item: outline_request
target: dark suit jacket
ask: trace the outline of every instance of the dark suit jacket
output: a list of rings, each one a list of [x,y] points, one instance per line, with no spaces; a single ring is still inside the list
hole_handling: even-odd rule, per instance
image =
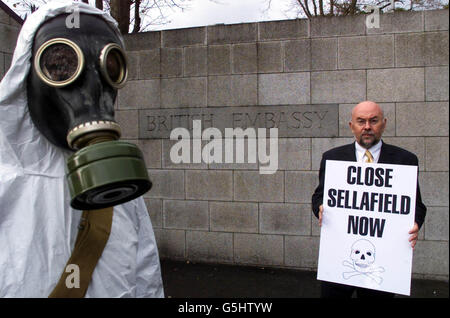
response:
[[[326,160],[351,161],[356,161],[355,144],[350,144],[331,149],[323,154],[320,166],[319,175],[319,184],[312,197],[312,206],[313,212],[317,218],[318,217],[319,207],[323,202],[323,196],[325,172],[325,164]],[[383,142],[378,163],[409,165],[418,166],[418,159],[416,155],[399,147],[387,144]],[[419,183],[417,183],[416,205],[415,218],[415,222],[421,227],[424,221],[427,209],[423,203],[421,197]]]

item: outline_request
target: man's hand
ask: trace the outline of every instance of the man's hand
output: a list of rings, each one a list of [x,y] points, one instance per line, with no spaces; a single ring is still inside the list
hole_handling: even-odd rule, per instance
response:
[[[323,225],[322,224],[323,212],[323,205],[320,205],[319,208],[319,214],[318,212],[319,220],[319,226]]]
[[[410,234],[409,242],[411,242],[411,246],[414,250],[414,248],[417,242],[418,237],[419,227],[417,223],[415,221],[414,226],[408,233],[409,234]],[[319,222],[320,224],[320,221]]]

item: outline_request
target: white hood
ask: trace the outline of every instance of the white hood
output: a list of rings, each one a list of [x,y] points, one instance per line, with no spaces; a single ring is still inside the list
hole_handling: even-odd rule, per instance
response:
[[[47,297],[54,288],[71,254],[77,233],[77,226],[82,212],[69,207],[70,198],[65,178],[65,159],[71,154],[51,144],[37,129],[31,120],[27,105],[26,79],[31,66],[32,46],[35,33],[45,21],[60,14],[73,13],[74,5],[79,12],[98,15],[107,21],[122,39],[115,22],[108,14],[83,3],[68,1],[47,3],[27,18],[20,32],[10,68],[0,84],[0,297]],[[111,235],[94,272],[86,297],[163,297],[163,291],[158,253],[152,226],[142,197],[114,208],[114,214]]]

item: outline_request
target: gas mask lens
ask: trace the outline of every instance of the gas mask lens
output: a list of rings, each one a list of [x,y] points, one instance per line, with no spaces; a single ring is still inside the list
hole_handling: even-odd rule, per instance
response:
[[[102,50],[100,58],[100,68],[103,76],[110,85],[116,88],[121,88],[125,85],[127,77],[127,63],[126,56],[124,52],[120,46],[114,43],[110,43]]]
[[[75,81],[83,70],[84,64],[84,58],[81,49],[73,42],[69,40],[61,38],[57,38],[45,42],[39,49],[36,55],[34,66],[38,75],[46,84],[55,87],[63,87]]]

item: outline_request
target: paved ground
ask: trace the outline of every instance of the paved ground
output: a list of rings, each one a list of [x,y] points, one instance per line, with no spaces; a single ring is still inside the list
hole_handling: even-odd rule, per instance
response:
[[[200,264],[162,260],[161,265],[166,297],[171,298],[319,298],[320,292],[320,282],[316,280],[316,272],[279,269],[267,269],[259,267],[250,267],[210,264]],[[449,286],[448,282],[429,280],[414,280],[411,285],[411,298],[449,298]]]

